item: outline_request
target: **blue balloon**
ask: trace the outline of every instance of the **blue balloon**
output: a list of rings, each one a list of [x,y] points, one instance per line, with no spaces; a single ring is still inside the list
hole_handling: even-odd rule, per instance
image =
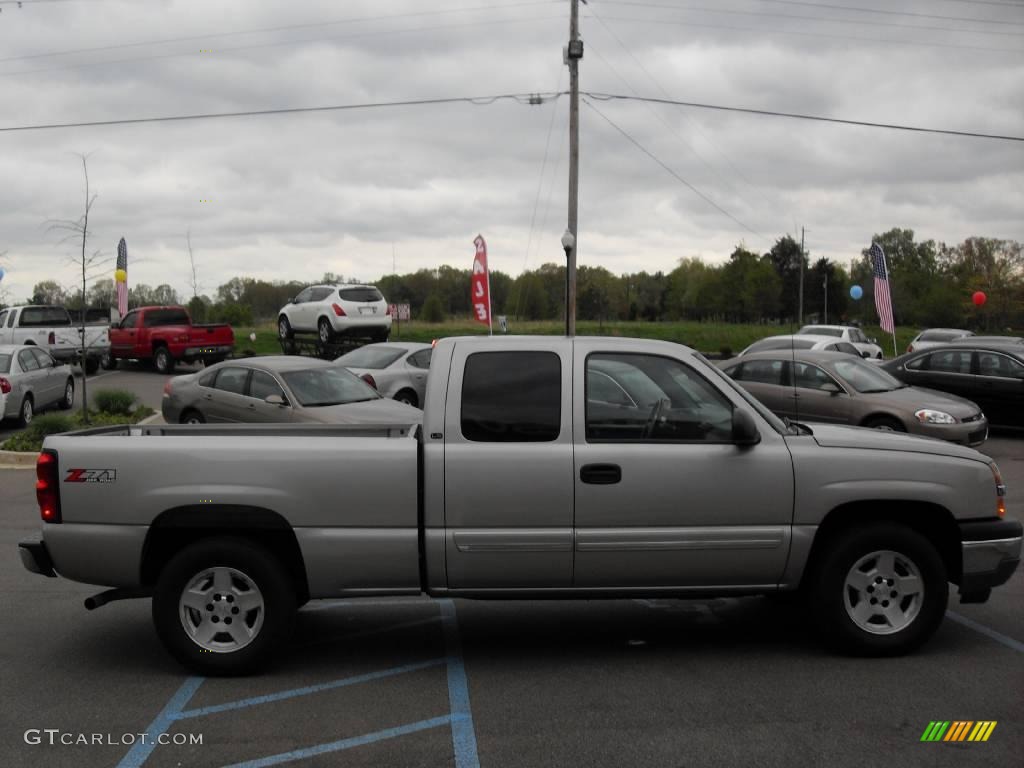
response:
[[[853,285],[850,289],[850,296],[855,300],[860,300],[863,295],[863,289],[858,285]]]
[[[2,281],[2,280],[5,275],[5,271],[1,266],[0,269],[0,281]]]

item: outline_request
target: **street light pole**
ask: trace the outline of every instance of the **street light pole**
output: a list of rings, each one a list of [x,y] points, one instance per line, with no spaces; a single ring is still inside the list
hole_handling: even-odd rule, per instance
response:
[[[562,234],[561,243],[566,255],[567,264],[566,281],[566,333],[567,337],[572,337],[575,332],[575,324],[574,319],[570,313],[570,304],[569,300],[570,292],[570,278],[568,266],[575,248],[575,237],[568,229]]]
[[[567,294],[566,301],[567,335],[571,337],[576,333],[576,280],[578,221],[579,131],[579,96],[578,65],[583,56],[583,43],[579,38],[578,8],[580,0],[571,0],[570,25],[570,38],[565,53],[565,61],[569,67],[570,79],[570,101],[569,130],[570,134],[568,208],[568,232],[572,237],[572,245],[567,251]],[[563,236],[563,248],[566,240]]]

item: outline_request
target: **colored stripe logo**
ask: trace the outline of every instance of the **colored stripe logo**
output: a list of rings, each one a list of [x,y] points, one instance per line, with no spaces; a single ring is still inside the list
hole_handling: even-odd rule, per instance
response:
[[[923,742],[936,742],[940,741],[951,742],[979,742],[988,741],[998,721],[931,721],[926,728],[920,739]]]

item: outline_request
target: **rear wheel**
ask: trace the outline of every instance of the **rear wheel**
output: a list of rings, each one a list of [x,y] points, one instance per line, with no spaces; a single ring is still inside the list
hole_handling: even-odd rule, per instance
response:
[[[244,539],[223,537],[200,541],[179,552],[164,568],[157,582],[152,604],[153,621],[160,639],[166,648],[179,662],[202,675],[234,675],[250,673],[267,665],[284,647],[291,633],[296,609],[296,595],[286,570],[277,558],[263,547]]]
[[[331,343],[334,338],[334,332],[329,320],[325,317],[321,317],[318,321],[318,333],[320,341],[325,344]]]
[[[60,408],[65,410],[72,409],[74,402],[74,379],[69,377],[66,383],[64,394],[64,396],[60,402]]]
[[[20,408],[18,422],[20,427],[26,427],[30,425],[34,417],[34,404],[32,399],[30,396],[26,396],[23,400]]]
[[[169,374],[173,371],[175,360],[166,347],[161,346],[156,349],[154,356],[154,365],[157,371],[162,374]]]
[[[86,358],[83,368],[87,375],[93,375],[100,369],[100,359],[93,357],[91,358]]]
[[[419,407],[418,398],[416,392],[408,389],[403,389],[397,393],[393,398],[397,401],[415,407]]]
[[[100,365],[106,370],[113,370],[117,368],[118,363],[117,359],[112,357],[109,351],[103,353],[100,359]]]
[[[909,527],[897,523],[879,522],[860,529],[843,531],[828,542],[817,567],[810,575],[809,597],[814,619],[825,640],[840,650],[858,655],[880,656],[904,654],[917,648],[932,636],[943,619],[948,597],[947,575],[941,556],[929,540]]]
[[[899,421],[891,417],[879,416],[867,420],[864,424],[864,426],[882,431],[907,433],[906,427]]]
[[[183,412],[180,418],[180,423],[185,424],[202,424],[207,422],[204,417],[199,411],[192,409]]]

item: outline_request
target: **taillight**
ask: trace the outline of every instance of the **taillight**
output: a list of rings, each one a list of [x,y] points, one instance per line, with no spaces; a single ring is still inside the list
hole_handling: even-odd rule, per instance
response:
[[[387,316],[391,316],[392,314],[392,308],[390,304],[387,307],[385,315]]]
[[[48,336],[48,344],[53,345],[56,343],[56,337],[55,332],[51,331]]]
[[[171,392],[171,383],[172,379],[168,379],[165,383],[163,387],[163,396],[169,396]]]
[[[4,394],[8,394],[12,391],[12,387],[10,383],[6,378],[0,377],[0,393]]]
[[[909,345],[908,346],[906,352],[909,353],[913,352],[914,349],[912,344],[911,344]]]
[[[1005,517],[1005,501],[1006,487],[1002,479],[1000,471],[997,465],[994,462],[989,465],[993,475],[996,487],[997,502],[996,505],[996,513],[998,517]]]
[[[342,307],[336,303],[332,303],[332,308],[336,316],[341,317],[346,316],[346,314]]]
[[[364,373],[360,378],[376,390],[377,386],[374,378],[368,373]]]
[[[48,523],[61,523],[59,490],[59,478],[57,454],[51,451],[42,451],[37,460],[37,473],[36,494],[42,520]]]

